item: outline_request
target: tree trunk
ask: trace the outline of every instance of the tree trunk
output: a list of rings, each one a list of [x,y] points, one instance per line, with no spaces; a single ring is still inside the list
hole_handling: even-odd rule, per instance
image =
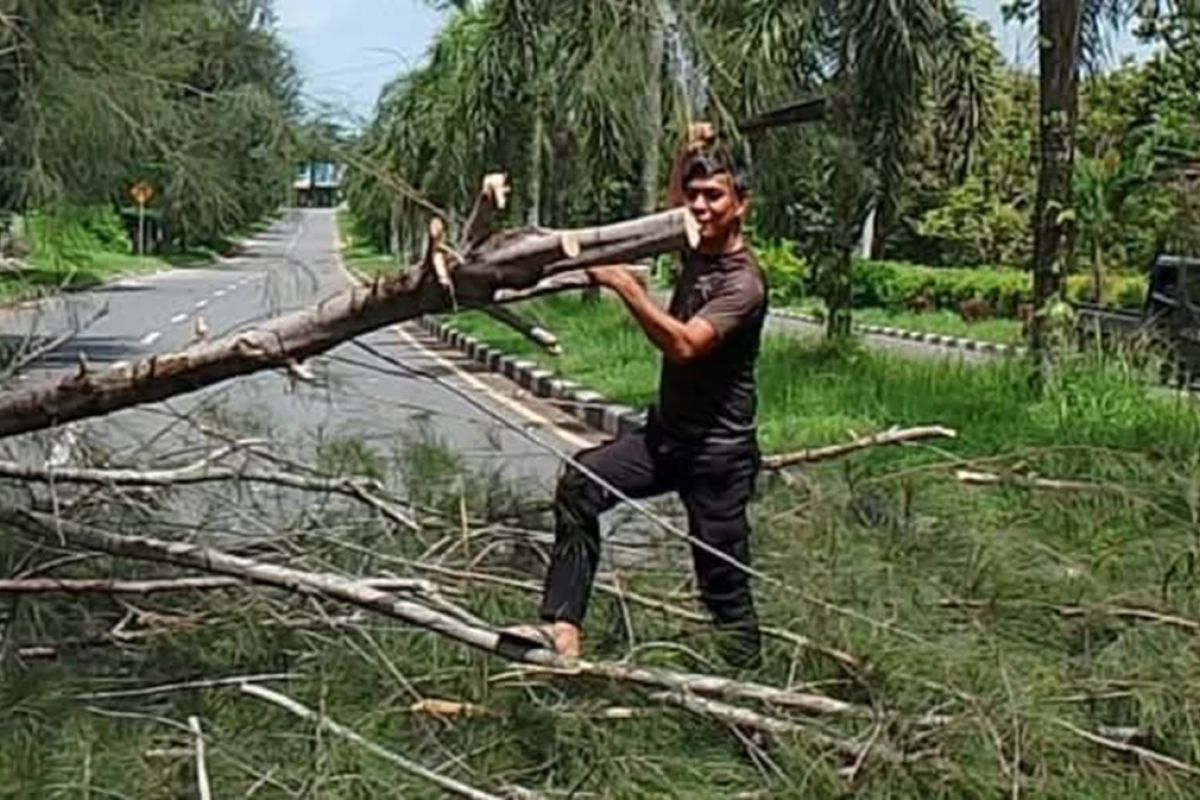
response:
[[[540,98],[535,100],[533,132],[530,143],[530,163],[528,180],[529,190],[529,205],[527,211],[527,224],[533,227],[541,226],[541,217],[543,178],[543,152],[545,133],[545,122],[542,104]]]
[[[1052,308],[1061,296],[1065,269],[1073,244],[1074,225],[1071,214],[1074,159],[1074,139],[1078,114],[1079,71],[1082,11],[1081,0],[1040,0],[1039,13],[1040,73],[1040,160],[1037,196],[1034,215],[1034,298],[1035,313],[1032,326],[1031,349],[1035,364],[1035,382],[1042,386],[1048,380],[1052,364],[1053,324]]]
[[[826,296],[827,316],[826,336],[830,339],[844,339],[849,337],[853,332],[852,308],[853,252],[847,248],[842,248],[837,256],[838,262],[831,276]]]
[[[402,221],[402,201],[398,198],[394,198],[391,203],[389,226],[389,253],[398,262],[403,263],[403,250],[401,229]]]
[[[647,33],[646,64],[645,126],[644,130],[642,174],[641,178],[643,195],[642,214],[653,214],[658,208],[660,186],[663,106],[662,99],[662,82],[665,54],[664,32],[660,14],[650,14]]]
[[[1092,295],[1092,302],[1100,306],[1104,301],[1104,277],[1103,250],[1098,241],[1093,243],[1092,264],[1092,280],[1093,284]]]
[[[130,365],[119,365],[104,371],[81,370],[46,386],[0,393],[0,438],[42,429],[188,393],[232,378],[268,369],[294,369],[298,363],[373,330],[427,314],[443,312],[452,308],[494,305],[501,290],[531,290],[552,276],[601,264],[634,260],[694,246],[698,236],[695,221],[684,208],[623,223],[574,231],[527,232],[490,237],[466,253],[464,263],[451,270],[452,293],[440,285],[430,258],[408,275],[342,291],[314,307],[275,319],[256,329],[241,332],[222,340],[199,344],[183,352],[153,356]],[[448,258],[434,246],[427,250]]]

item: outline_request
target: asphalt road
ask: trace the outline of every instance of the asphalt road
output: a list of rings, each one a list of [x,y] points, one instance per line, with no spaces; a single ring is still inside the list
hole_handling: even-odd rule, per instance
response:
[[[362,340],[399,363],[388,363],[349,343],[308,364],[319,378],[319,386],[297,384],[275,372],[241,378],[162,403],[78,423],[61,430],[0,442],[0,452],[22,459],[78,458],[84,443],[94,442],[108,451],[115,462],[154,464],[196,442],[182,433],[198,422],[224,422],[298,454],[314,452],[318,443],[359,439],[383,458],[398,455],[412,441],[443,444],[475,469],[498,473],[539,493],[549,492],[559,467],[559,459],[510,428],[515,424],[567,453],[595,439],[549,407],[511,402],[517,387],[490,376],[471,373],[472,367],[410,327],[377,331]],[[150,276],[124,279],[96,290],[0,311],[0,342],[51,341],[106,307],[107,314],[28,368],[9,387],[27,386],[77,368],[82,354],[93,368],[183,349],[194,341],[199,318],[212,338],[230,333],[291,309],[306,307],[348,285],[350,279],[339,262],[333,211],[322,210],[294,211],[266,232],[249,241],[238,256],[204,268],[173,270]]]

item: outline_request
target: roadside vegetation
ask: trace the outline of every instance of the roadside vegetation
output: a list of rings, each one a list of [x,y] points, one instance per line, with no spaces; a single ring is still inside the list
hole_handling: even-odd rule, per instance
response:
[[[961,370],[775,338],[764,360],[765,426],[776,448],[833,443],[894,424],[938,422],[959,429],[957,440],[866,453],[763,480],[755,510],[755,566],[771,578],[756,585],[765,624],[855,657],[863,665],[850,671],[816,649],[772,638],[763,670],[740,678],[797,687],[851,702],[865,717],[826,716],[774,741],[691,715],[632,685],[508,669],[497,660],[379,617],[267,589],[81,599],[12,595],[5,603],[0,718],[0,791],[15,797],[65,795],[182,796],[194,793],[197,767],[187,717],[203,720],[209,780],[222,795],[434,798],[439,791],[375,755],[241,692],[238,679],[274,688],[403,756],[500,795],[504,786],[605,798],[676,797],[992,796],[1011,793],[1074,798],[1191,797],[1197,780],[1185,766],[1200,763],[1195,636],[1200,617],[1192,573],[1200,418],[1194,403],[1149,396],[1139,375],[1116,364],[1079,363],[1043,398],[1034,398],[1015,363]],[[401,507],[417,509],[421,531],[400,529],[368,508],[327,499],[275,529],[285,535],[253,547],[259,559],[285,549],[290,565],[349,575],[425,578],[454,602],[495,623],[529,618],[540,584],[531,572],[547,542],[546,494],[468,469],[438,441],[417,437],[405,444],[327,441],[312,460],[321,475],[375,475]],[[640,606],[640,597],[695,611],[685,546],[651,525],[612,553],[588,628],[587,658],[698,672],[720,671],[708,626]],[[92,494],[91,525],[169,538],[171,525],[120,499]],[[54,569],[56,577],[169,578],[171,569],[97,557]],[[615,310],[601,311],[606,331],[562,331],[568,351],[581,358],[586,342],[605,340],[607,364],[642,355],[623,340]],[[8,537],[1,552],[10,576],[28,571],[27,550]],[[635,402],[653,382],[647,373],[643,387],[591,378],[615,396]],[[860,761],[832,753],[829,737],[871,745]],[[1000,475],[998,486],[966,486],[955,477],[963,469]],[[234,677],[228,686],[141,691],[158,685]],[[550,303],[566,317],[607,306],[562,299]],[[273,489],[241,487],[266,502],[245,506],[269,514]],[[221,493],[178,487],[208,503]],[[1035,489],[1034,477],[1075,483]],[[897,749],[912,755],[912,763],[892,763]],[[1145,747],[1140,759],[1112,747]],[[793,718],[769,703],[760,712]]]
[[[0,5],[0,192],[0,302],[27,298],[56,290],[85,288],[120,274],[144,272],[197,261],[221,251],[289,201],[295,165],[316,152],[315,130],[305,127],[300,104],[300,82],[289,53],[277,33],[271,3],[224,0],[82,4],[52,0],[13,0]],[[151,189],[146,206],[146,256],[136,255],[138,208],[130,192],[139,183]]]

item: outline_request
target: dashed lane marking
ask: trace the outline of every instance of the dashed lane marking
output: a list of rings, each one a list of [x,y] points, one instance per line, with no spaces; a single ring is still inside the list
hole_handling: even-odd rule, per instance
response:
[[[154,344],[162,335],[160,331],[152,331],[144,336],[140,341],[140,344],[144,346],[149,346]]]
[[[195,308],[200,309],[205,308],[208,304],[208,300],[200,300],[195,303]]]
[[[173,324],[179,324],[187,320],[189,316],[187,313],[180,313],[171,318],[170,322]]]

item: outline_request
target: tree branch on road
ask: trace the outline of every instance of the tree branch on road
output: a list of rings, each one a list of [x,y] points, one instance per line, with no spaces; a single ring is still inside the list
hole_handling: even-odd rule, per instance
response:
[[[38,430],[165,399],[267,369],[285,369],[368,332],[424,315],[464,307],[494,305],[501,290],[530,290],[554,276],[601,264],[630,261],[682,249],[697,239],[696,222],[684,208],[624,222],[574,231],[518,230],[492,234],[462,254],[448,254],[440,241],[430,241],[423,264],[410,275],[378,280],[369,285],[345,290],[308,309],[278,318],[258,328],[244,331],[214,342],[201,342],[182,352],[152,356],[128,366],[120,364],[101,373],[85,369],[45,386],[0,394],[0,438]]]

